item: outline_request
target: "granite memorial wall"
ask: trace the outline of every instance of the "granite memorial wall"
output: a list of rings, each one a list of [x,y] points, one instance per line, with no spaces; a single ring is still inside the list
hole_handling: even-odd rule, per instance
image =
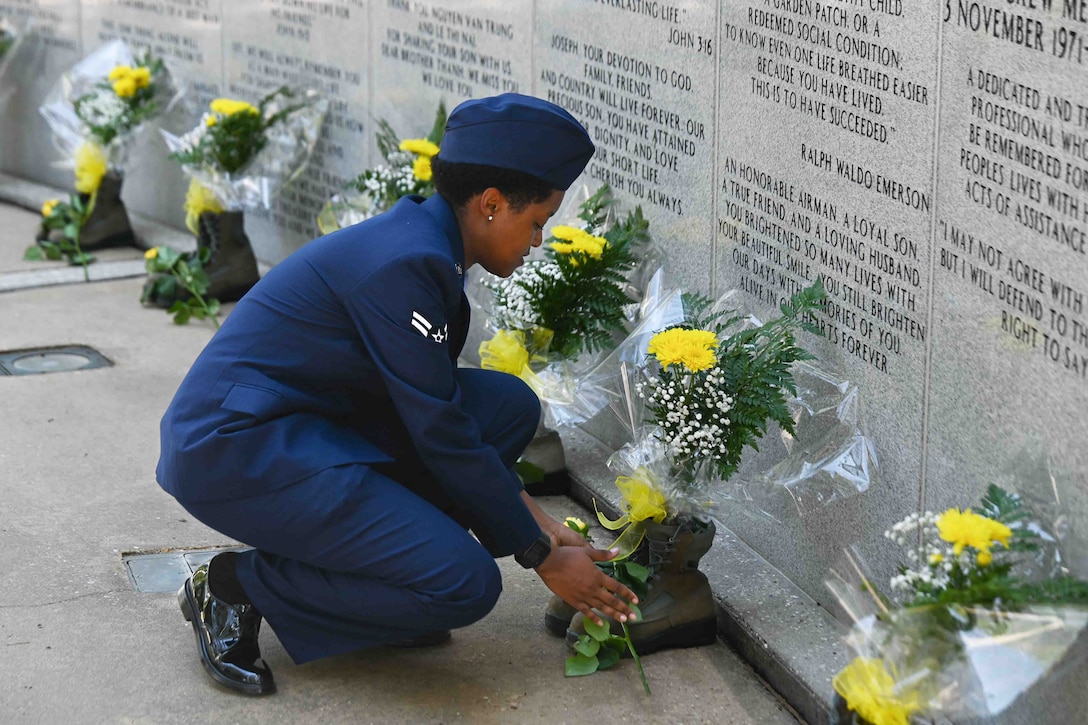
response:
[[[727,511],[724,522],[818,601],[831,606],[821,580],[844,546],[857,543],[878,572],[889,574],[898,554],[879,534],[912,510],[972,505],[990,482],[1052,481],[1074,541],[1074,564],[1086,575],[1082,530],[1088,523],[1088,262],[1085,237],[1088,224],[1088,4],[1079,0],[826,0],[653,1],[649,0],[40,0],[0,3],[0,14],[33,20],[38,38],[21,49],[3,82],[17,86],[4,103],[0,169],[66,188],[69,173],[49,166],[57,159],[36,108],[59,73],[109,37],[151,48],[173,64],[200,105],[221,93],[251,100],[283,83],[319,86],[333,101],[314,162],[269,212],[246,216],[258,257],[272,265],[316,234],[314,219],[324,200],[380,157],[372,139],[376,120],[384,117],[402,137],[426,135],[438,104],[512,90],[559,102],[584,123],[599,148],[580,184],[610,183],[623,205],[641,204],[680,284],[711,295],[736,288],[756,313],[768,315],[792,292],[822,277],[831,301],[819,322],[825,337],[805,340],[825,365],[862,386],[865,425],[876,442],[882,473],[868,492],[801,516],[768,518]],[[125,191],[131,209],[180,224],[184,183],[158,139],[147,139]],[[606,441],[615,438],[601,420],[592,431]]]

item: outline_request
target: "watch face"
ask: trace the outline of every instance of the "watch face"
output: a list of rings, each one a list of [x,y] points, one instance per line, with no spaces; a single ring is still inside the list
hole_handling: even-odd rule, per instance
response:
[[[532,543],[529,547],[519,554],[515,556],[517,562],[526,568],[537,568],[547,557],[551,551],[550,540],[541,537]]]

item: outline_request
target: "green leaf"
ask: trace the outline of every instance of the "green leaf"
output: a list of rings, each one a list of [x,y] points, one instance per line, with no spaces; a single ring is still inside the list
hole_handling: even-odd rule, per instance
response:
[[[648,568],[631,560],[626,560],[622,565],[627,576],[636,581],[644,583],[648,580],[650,573]]]
[[[75,239],[78,237],[80,229],[79,226],[73,223],[69,223],[64,226],[63,231],[64,236],[70,239]]]
[[[181,300],[175,300],[168,310],[168,314],[175,314],[183,309],[187,307],[185,301]]]
[[[190,321],[191,315],[189,307],[182,302],[182,307],[175,313],[173,322],[177,325],[185,325]]]
[[[574,646],[575,651],[587,657],[591,657],[596,656],[601,648],[601,643],[589,636],[583,635]]]
[[[580,654],[566,658],[565,665],[565,676],[570,677],[583,676],[591,674],[597,671],[599,665],[597,657],[588,657]]]
[[[93,263],[96,259],[95,256],[85,253],[74,253],[69,256],[69,264],[72,266],[80,266]]]
[[[626,649],[626,643],[620,640],[622,648],[619,652],[611,647],[605,647],[601,649],[597,655],[598,665],[598,670],[604,670],[612,667],[620,660],[623,648]]]
[[[55,261],[63,259],[63,253],[57,245],[52,243],[47,243],[42,245],[46,258]]]
[[[28,261],[42,261],[46,259],[46,256],[44,250],[36,244],[27,247],[23,256],[23,260]]]
[[[217,316],[221,308],[221,304],[219,300],[215,298],[211,298],[207,300],[207,304],[208,314],[211,316]]]
[[[641,610],[638,605],[631,603],[627,604],[635,616],[637,621],[642,621],[642,615]]]
[[[598,641],[604,641],[612,636],[607,622],[601,625],[596,624],[592,619],[585,617],[583,621],[584,628],[589,636]]]
[[[544,479],[545,475],[545,471],[543,468],[523,459],[519,459],[514,466],[515,471],[524,484],[527,485],[538,483]]]

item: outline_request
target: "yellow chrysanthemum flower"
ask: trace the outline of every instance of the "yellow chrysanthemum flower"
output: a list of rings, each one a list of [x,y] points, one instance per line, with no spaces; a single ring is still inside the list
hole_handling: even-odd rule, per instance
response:
[[[130,76],[135,82],[138,89],[149,87],[151,79],[151,73],[149,68],[141,66],[132,70]]]
[[[199,236],[199,218],[201,214],[206,212],[215,213],[220,213],[224,211],[223,206],[213,192],[201,184],[195,177],[190,182],[186,195],[184,207],[186,212],[186,225],[193,234]]]
[[[603,237],[592,235],[583,230],[564,225],[558,225],[552,229],[552,236],[560,240],[565,240],[551,243],[550,247],[558,253],[568,255],[575,253],[583,254],[599,260],[608,244],[607,240]]]
[[[41,215],[44,217],[48,217],[52,215],[55,209],[60,202],[59,198],[45,201],[41,208]]]
[[[584,230],[566,225],[557,225],[551,228],[551,235],[557,239],[568,241],[572,241],[580,235],[587,233]]]
[[[989,566],[993,560],[993,553],[987,550],[983,550],[978,552],[976,559],[978,565],[982,567]]]
[[[718,361],[715,352],[719,342],[714,332],[705,330],[693,330],[678,328],[672,328],[657,333],[651,339],[648,346],[648,353],[655,356],[664,369],[678,363],[693,373],[710,368]]]
[[[157,258],[158,254],[158,247],[154,247],[145,251],[144,256],[145,260],[151,260]]]
[[[124,98],[130,98],[136,94],[137,86],[135,79],[130,76],[125,76],[113,82],[113,89],[117,96]]]
[[[631,522],[643,521],[649,519],[657,523],[662,523],[668,514],[665,497],[653,483],[645,478],[636,476],[619,476],[616,481],[616,485],[622,496],[622,509],[627,512]]]
[[[133,71],[132,67],[125,65],[118,65],[113,68],[108,75],[108,81],[112,82],[128,76]]]
[[[845,700],[849,708],[872,725],[908,725],[912,714],[921,709],[917,692],[896,692],[896,682],[880,659],[858,657],[836,675],[833,681],[834,688]]]
[[[84,142],[75,153],[75,187],[77,191],[86,194],[92,194],[97,191],[107,170],[107,161],[103,150],[96,144],[89,142]]]
[[[246,113],[259,114],[258,109],[248,102],[224,98],[219,98],[212,101],[210,105],[211,112],[221,116],[229,116],[241,113]]]
[[[420,181],[429,182],[433,177],[431,162],[431,157],[422,155],[416,158],[413,164],[413,173],[415,178]]]
[[[400,151],[405,151],[429,158],[438,154],[439,150],[439,146],[426,139],[406,139],[400,142],[399,147]]]
[[[937,526],[941,539],[952,544],[954,553],[958,556],[967,545],[981,552],[988,552],[995,542],[1007,546],[1012,533],[1010,528],[997,521],[974,513],[969,509],[962,512],[958,509],[953,508],[946,511],[937,521]]]

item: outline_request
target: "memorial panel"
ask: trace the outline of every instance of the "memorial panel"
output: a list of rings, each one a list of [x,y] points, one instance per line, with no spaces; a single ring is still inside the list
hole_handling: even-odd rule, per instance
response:
[[[1064,515],[1074,523],[1073,565],[1084,577],[1088,572],[1083,525],[1088,516],[1088,298],[1088,56],[1088,5],[1078,2],[1028,2],[1012,4],[996,0],[955,0],[944,5],[937,208],[935,283],[927,471],[926,505],[935,510],[976,501],[991,481],[1020,488],[1027,479],[1061,500]]]
[[[5,129],[19,129],[18,133],[0,133],[0,168],[20,176],[64,188],[71,188],[73,181],[71,169],[52,166],[61,158],[52,143],[51,131],[38,110],[57,78],[81,58],[79,0],[20,0],[16,2],[0,2],[0,15],[12,18],[19,28],[26,28],[28,21],[33,30],[28,42],[22,44],[11,59],[5,73],[5,84],[11,84],[0,92],[0,116]]]
[[[532,34],[533,0],[472,0],[454,4],[424,0],[391,0],[374,6],[371,19],[372,33],[373,102],[371,110],[374,119],[385,119],[402,138],[420,138],[429,133],[439,102],[444,102],[448,112],[463,100],[507,92],[532,93],[532,56],[528,49]],[[371,165],[382,162],[371,134]]]
[[[778,0],[721,3],[716,278],[718,289],[737,288],[758,314],[773,318],[781,301],[821,278],[828,293],[828,309],[815,320],[825,337],[804,336],[803,343],[827,365],[860,384],[868,432],[876,441],[881,467],[880,479],[866,494],[775,523],[728,514],[726,523],[822,604],[830,602],[821,580],[844,546],[864,537],[863,551],[882,577],[893,574],[894,552],[879,534],[919,505],[929,293],[938,34],[937,8],[921,3],[833,3]]]
[[[90,53],[107,41],[120,37],[138,56],[147,50],[165,62],[186,90],[185,100],[157,122],[172,133],[180,135],[192,128],[209,102],[222,94],[223,72],[222,36],[222,0],[162,0],[134,3],[123,0],[82,0],[82,32],[84,53]],[[183,203],[188,182],[177,163],[171,159],[158,131],[143,135],[130,154],[123,197],[128,208],[182,226],[184,218]]]
[[[711,293],[712,269],[714,122],[717,58],[715,44],[717,9],[713,4],[689,1],[631,3],[569,0],[537,4],[534,46],[534,94],[565,107],[588,128],[598,151],[576,185],[584,184],[594,189],[605,182],[611,185],[624,210],[641,204],[653,236],[666,250],[678,282],[693,291]]]
[[[367,3],[363,0],[330,0],[318,3],[300,3],[289,0],[263,0],[259,3],[223,3],[223,37],[226,93],[253,103],[280,86],[309,87],[322,91],[331,103],[318,145],[307,169],[282,193],[270,212],[259,210],[247,213],[246,227],[259,260],[274,264],[317,235],[316,217],[325,201],[364,167],[372,133],[368,103],[369,41]]]

